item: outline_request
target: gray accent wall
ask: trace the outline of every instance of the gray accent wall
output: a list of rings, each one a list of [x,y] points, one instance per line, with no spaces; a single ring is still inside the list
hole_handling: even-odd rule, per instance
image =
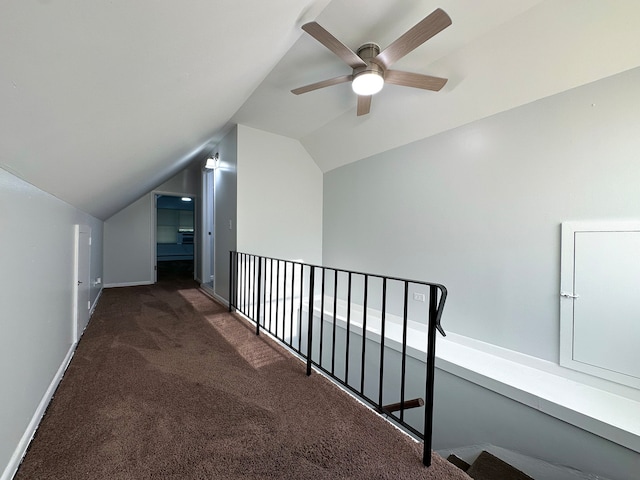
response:
[[[324,174],[323,210],[323,264],[442,283],[450,290],[442,322],[446,330],[557,363],[559,357],[560,222],[572,220],[638,220],[640,200],[640,134],[640,69],[635,69],[371,157]]]
[[[7,476],[20,458],[11,458],[20,451],[21,440],[38,410],[45,395],[72,348],[73,311],[74,305],[74,226],[78,224],[90,226],[92,239],[90,271],[91,284],[90,301],[94,305],[103,285],[92,285],[96,279],[103,276],[102,221],[85,213],[0,168],[0,302],[0,477]]]

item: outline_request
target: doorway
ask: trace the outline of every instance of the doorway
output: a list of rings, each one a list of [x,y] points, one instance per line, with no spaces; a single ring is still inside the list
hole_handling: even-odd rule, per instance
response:
[[[214,193],[215,169],[205,169],[202,176],[202,220],[201,218],[202,232],[201,240],[202,248],[202,288],[206,290],[210,293],[213,293],[215,288],[214,266],[215,254],[215,242]]]
[[[156,281],[181,280],[194,279],[194,198],[190,196],[179,196],[160,194],[156,194],[156,266],[157,276]]]

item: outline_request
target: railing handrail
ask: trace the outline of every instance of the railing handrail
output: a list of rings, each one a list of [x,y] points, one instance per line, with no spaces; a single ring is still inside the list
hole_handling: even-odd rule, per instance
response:
[[[288,263],[293,265],[297,265],[324,269],[344,273],[364,276],[403,282],[408,282],[414,284],[438,288],[442,296],[438,303],[439,304],[437,314],[436,327],[442,336],[446,336],[446,333],[441,326],[441,318],[445,302],[448,294],[448,290],[443,284],[391,276],[386,275],[362,272],[340,268],[307,263],[296,260],[288,260],[279,258],[247,253],[245,252],[229,251],[232,253],[242,254],[269,260]]]
[[[297,260],[292,260],[247,253],[245,252],[231,251],[230,253],[242,254],[269,260],[284,262],[297,265],[301,265],[346,273],[350,273],[358,275],[380,278],[387,278],[388,280],[399,281],[407,281],[411,283],[420,284],[426,286],[432,286],[437,287],[444,292],[448,291],[445,286],[439,283],[437,283],[391,276],[380,274],[369,273],[328,266],[313,264],[304,262]]]
[[[431,462],[431,440],[433,420],[433,390],[435,375],[435,331],[445,335],[440,323],[448,289],[443,284],[361,272],[340,268],[310,264],[295,260],[288,260],[239,252],[230,251],[229,290],[229,312],[235,309],[256,324],[256,335],[260,334],[261,327],[307,362],[307,375],[310,375],[313,366],[370,404],[380,413],[386,415],[424,441],[423,462],[428,467]],[[408,308],[409,285],[428,287],[429,295],[427,333],[425,399],[424,404],[424,428],[422,432],[405,420],[404,413],[406,409],[423,406],[417,401],[422,399],[405,400],[407,356]],[[393,404],[401,412],[399,417],[382,404],[384,384],[385,350],[386,329],[387,285],[388,281],[403,283],[403,299],[400,401]],[[371,339],[367,327],[368,292],[370,279],[382,279],[381,301],[378,398],[373,400],[365,392],[366,342]],[[349,383],[351,324],[352,276],[363,277],[362,341],[360,345],[353,344],[361,350],[360,379],[360,389]],[[345,354],[344,379],[335,373],[338,288],[339,273],[348,275],[347,306],[345,336]],[[331,350],[331,370],[323,365],[323,348],[325,317],[325,280],[327,271],[333,272],[333,306]],[[314,313],[316,300],[315,273],[321,271],[319,358],[316,362],[313,358]],[[284,264],[284,297],[280,297],[280,264]],[[275,335],[272,326],[274,308],[274,270],[276,270]],[[305,325],[307,329],[306,352],[302,349],[302,336]],[[287,343],[287,310],[289,302],[289,343]],[[303,304],[305,281],[308,288],[307,304]],[[306,305],[308,309],[308,317],[303,324],[303,312]],[[290,283],[287,278],[287,267],[292,265]],[[291,292],[290,303],[286,293],[290,286]],[[298,346],[293,345],[295,329]],[[294,306],[295,295],[299,295],[299,302]],[[297,306],[296,323],[294,330],[294,314]],[[296,283],[296,269],[300,276]],[[281,318],[282,332],[278,332]],[[282,311],[280,316],[279,307],[282,302]]]

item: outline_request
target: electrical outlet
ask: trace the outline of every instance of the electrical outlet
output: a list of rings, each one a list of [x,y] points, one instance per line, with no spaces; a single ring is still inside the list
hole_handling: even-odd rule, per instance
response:
[[[425,302],[426,296],[425,298],[425,294],[421,293],[414,293],[413,296],[414,301]]]

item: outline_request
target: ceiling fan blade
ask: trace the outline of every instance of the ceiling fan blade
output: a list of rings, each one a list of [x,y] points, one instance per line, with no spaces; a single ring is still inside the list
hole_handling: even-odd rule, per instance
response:
[[[443,10],[438,8],[396,40],[375,57],[375,61],[381,63],[387,68],[410,52],[447,27],[452,23],[451,19]]]
[[[394,70],[387,70],[385,74],[385,83],[417,88],[434,91],[438,91],[447,83],[448,79],[409,72]]]
[[[357,108],[357,116],[367,115],[370,111],[372,95],[358,95]]]
[[[346,75],[342,76],[329,79],[325,80],[304,86],[291,90],[291,92],[297,95],[305,93],[326,87],[348,82],[352,80],[353,76],[351,75]]]
[[[316,22],[310,22],[302,26],[302,29],[335,54],[340,58],[348,65],[353,68],[360,67],[366,67],[367,65],[356,53],[337,39],[330,33]]]

